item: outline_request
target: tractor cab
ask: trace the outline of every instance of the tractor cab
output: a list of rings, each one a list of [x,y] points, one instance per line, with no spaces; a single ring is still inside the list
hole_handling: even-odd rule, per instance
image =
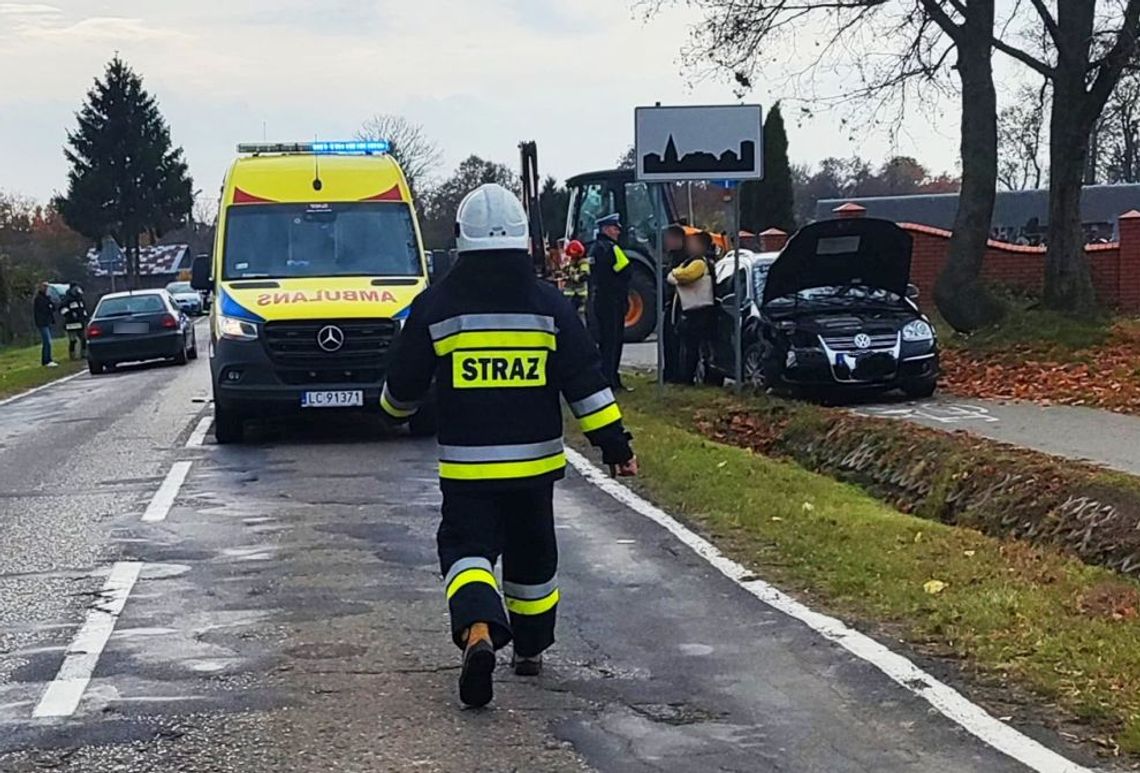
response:
[[[633,169],[617,169],[581,174],[570,178],[566,183],[569,194],[569,207],[566,230],[566,242],[577,240],[588,246],[596,239],[595,221],[600,217],[617,211],[621,216],[624,228],[621,243],[631,262],[630,303],[626,319],[625,338],[627,342],[643,341],[656,327],[656,242],[662,226],[677,221],[671,186],[663,186],[666,219],[665,223],[658,222],[650,184],[636,181]]]

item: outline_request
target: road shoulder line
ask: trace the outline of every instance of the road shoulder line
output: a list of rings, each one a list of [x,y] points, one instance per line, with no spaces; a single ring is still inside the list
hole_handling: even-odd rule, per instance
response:
[[[754,573],[722,553],[712,543],[690,530],[668,514],[600,470],[581,454],[569,448],[565,450],[568,461],[583,478],[625,506],[663,527],[725,576],[765,604],[801,622],[823,637],[838,644],[856,657],[872,665],[906,690],[928,702],[934,709],[986,744],[1039,773],[1093,773],[1088,769],[1075,763],[997,719],[956,690],[871,638],[850,628],[841,621],[813,610],[756,577]]]
[[[47,687],[33,713],[33,718],[67,717],[76,711],[104,648],[112,633],[118,618],[139,575],[143,563],[135,561],[122,561],[114,564],[97,602],[89,608],[84,622],[66,651],[63,662],[56,676]]]
[[[191,434],[185,444],[185,448],[198,448],[203,446],[205,438],[213,422],[213,417],[212,413],[208,413],[200,418]]]
[[[157,492],[155,493],[141,519],[144,523],[162,522],[167,516],[192,466],[192,461],[178,461],[173,464]]]
[[[75,373],[70,374],[18,393],[9,397],[0,400],[0,407],[4,406],[31,396],[38,393],[71,381],[80,377],[89,375],[86,371],[82,370]]]

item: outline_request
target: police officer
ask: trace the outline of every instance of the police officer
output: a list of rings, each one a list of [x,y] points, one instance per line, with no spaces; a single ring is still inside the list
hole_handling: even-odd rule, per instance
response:
[[[442,521],[436,539],[449,607],[453,642],[464,650],[459,686],[460,700],[468,706],[483,706],[492,699],[495,651],[514,640],[513,666],[518,675],[538,675],[542,653],[553,644],[559,590],[556,577],[557,555],[552,506],[553,483],[565,473],[560,396],[564,396],[589,441],[602,449],[603,462],[622,475],[636,474],[637,464],[615,400],[602,373],[599,355],[572,306],[553,285],[536,280],[529,255],[527,218],[519,200],[502,186],[488,183],[471,192],[459,206],[456,229],[459,260],[447,276],[416,299],[392,353],[380,406],[392,418],[402,420],[414,414],[435,379],[439,427]],[[503,587],[496,582],[493,567],[501,554],[503,561]]]
[[[611,214],[596,221],[598,235],[590,250],[589,300],[591,313],[591,329],[596,337],[601,355],[603,372],[611,388],[623,389],[619,372],[624,336],[625,318],[627,314],[630,276],[629,259],[618,243],[622,232],[620,214]]]

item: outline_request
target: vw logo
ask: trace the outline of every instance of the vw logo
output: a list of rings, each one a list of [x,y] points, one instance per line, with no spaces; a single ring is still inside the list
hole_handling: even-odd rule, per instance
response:
[[[872,339],[867,333],[859,333],[854,337],[853,342],[856,348],[861,349],[869,349],[872,345]]]
[[[327,325],[319,330],[316,337],[318,346],[324,351],[330,353],[335,352],[341,349],[345,342],[345,335],[341,328],[334,325]]]

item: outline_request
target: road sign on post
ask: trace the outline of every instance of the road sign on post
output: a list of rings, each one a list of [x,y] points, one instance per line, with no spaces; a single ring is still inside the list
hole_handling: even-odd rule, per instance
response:
[[[759,105],[681,106],[638,107],[635,111],[635,159],[637,180],[650,183],[671,183],[681,181],[716,181],[731,191],[742,181],[763,179],[763,111]],[[746,290],[740,282],[739,247],[739,191],[733,191],[734,216],[733,228],[735,300],[734,308],[735,389],[739,392],[742,385],[742,328],[740,303]],[[657,237],[658,264],[657,379],[659,386],[664,385],[664,278],[663,229],[670,224],[660,222]]]
[[[111,291],[115,292],[115,277],[116,273],[125,269],[125,256],[121,248],[112,236],[108,235],[103,238],[101,248],[97,259],[98,265],[109,273],[111,281]]]

